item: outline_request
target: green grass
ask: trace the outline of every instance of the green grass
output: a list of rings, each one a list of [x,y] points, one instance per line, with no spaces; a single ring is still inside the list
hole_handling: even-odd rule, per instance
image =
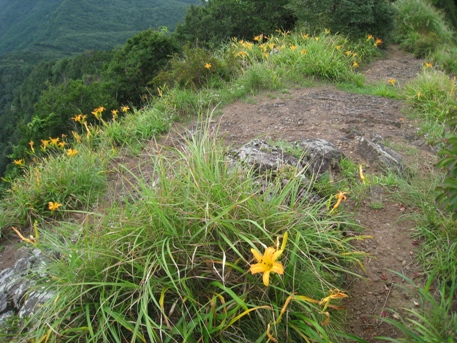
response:
[[[393,4],[397,11],[397,27],[395,32],[396,40],[400,42],[400,46],[414,53],[418,57],[424,57],[433,52],[441,45],[450,43],[452,41],[453,33],[444,19],[444,15],[441,13],[427,1],[417,0],[398,0]]]
[[[58,151],[40,159],[37,163],[32,163],[25,167],[23,175],[12,181],[11,188],[7,190],[0,207],[0,226],[19,225],[31,225],[35,220],[52,219],[60,219],[67,211],[80,210],[86,210],[97,200],[99,195],[103,193],[107,186],[106,173],[106,168],[109,158],[100,151],[91,150],[87,145],[77,144],[74,148],[79,152],[73,157],[68,156],[64,151]],[[49,211],[48,202],[56,202],[62,205],[57,212]]]
[[[442,283],[436,290],[432,274],[423,288],[416,286],[412,280],[406,278],[406,281],[413,286],[413,291],[409,290],[415,298],[419,298],[419,308],[414,310],[410,309],[406,310],[406,317],[396,313],[399,320],[391,319],[386,319],[386,321],[401,331],[406,339],[395,339],[387,337],[379,337],[379,339],[394,342],[401,342],[422,343],[437,342],[450,343],[454,342],[457,337],[456,326],[457,328],[457,313],[452,309],[457,290],[456,277],[456,272],[455,268],[453,278],[448,284]]]
[[[128,198],[112,207],[78,231],[77,225],[63,224],[42,237],[41,245],[44,250],[48,245],[57,253],[64,254],[65,258],[56,259],[50,267],[47,287],[60,295],[51,307],[43,307],[33,319],[35,329],[26,336],[38,340],[48,334],[48,342],[82,340],[86,342],[161,341],[192,341],[249,342],[266,340],[268,326],[272,336],[280,338],[288,332],[289,341],[299,341],[304,335],[320,342],[328,342],[339,327],[339,315],[332,310],[330,325],[325,327],[319,324],[327,318],[321,314],[322,307],[299,297],[304,296],[319,300],[327,296],[329,290],[342,286],[340,274],[361,256],[351,248],[349,239],[344,238],[339,228],[341,223],[351,226],[341,214],[329,217],[322,212],[324,202],[311,204],[305,198],[299,197],[300,173],[285,186],[280,177],[262,190],[252,172],[226,161],[224,148],[205,134],[186,141],[183,150],[150,157],[156,181],[147,183],[140,178]],[[249,273],[249,264],[253,263],[252,248],[262,252],[265,246],[275,246],[278,238],[282,241],[287,232],[289,236],[281,261],[285,268],[284,276],[272,273],[269,286],[265,287],[260,276]],[[282,307],[287,307],[287,316],[280,316]]]

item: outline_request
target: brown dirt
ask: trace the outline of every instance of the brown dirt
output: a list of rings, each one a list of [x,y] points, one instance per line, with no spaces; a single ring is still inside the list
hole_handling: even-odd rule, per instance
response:
[[[271,138],[275,140],[294,141],[309,138],[324,138],[338,146],[345,155],[357,163],[363,163],[366,175],[380,172],[368,164],[356,153],[357,137],[363,136],[370,138],[381,137],[394,147],[399,147],[408,163],[420,164],[425,168],[432,168],[436,156],[417,134],[417,123],[407,118],[402,112],[403,102],[375,96],[355,94],[342,91],[331,85],[322,85],[314,88],[301,88],[280,92],[268,92],[261,95],[237,101],[218,110],[223,114],[214,118],[214,125],[227,144],[239,146],[255,138]],[[400,203],[393,201],[383,188],[373,187],[361,205],[353,208],[356,218],[365,229],[363,233],[374,238],[355,242],[357,248],[368,253],[364,262],[365,270],[356,270],[363,276],[348,281],[347,292],[351,299],[347,304],[347,330],[371,342],[378,342],[373,337],[377,335],[397,337],[399,333],[378,319],[383,316],[393,317],[388,308],[401,312],[405,308],[413,308],[415,299],[398,285],[406,284],[393,271],[399,272],[419,282],[420,269],[415,260],[415,244],[410,235],[415,223],[402,220],[403,215],[409,211]],[[400,87],[421,72],[424,61],[391,47],[383,59],[372,63],[361,71],[366,75],[367,82],[384,82],[394,77]],[[156,144],[151,143],[141,156],[120,158],[118,162],[130,167],[141,166],[143,158],[156,149]],[[18,241],[11,236],[0,256],[0,269],[10,266],[14,261],[11,245]],[[123,186],[115,181],[116,188],[113,192],[119,192]],[[176,134],[171,132],[168,142],[176,138]],[[375,204],[382,203],[382,208],[374,209]],[[151,168],[139,168],[145,171]],[[346,208],[350,207],[349,200]]]

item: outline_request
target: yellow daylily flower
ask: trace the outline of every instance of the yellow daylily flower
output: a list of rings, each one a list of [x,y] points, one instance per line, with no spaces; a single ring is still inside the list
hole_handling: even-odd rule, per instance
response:
[[[100,119],[99,115],[102,113],[94,111],[92,113],[98,121],[99,119],[100,121]]]
[[[48,209],[53,212],[59,209],[59,208],[63,205],[57,202],[54,202],[50,201],[49,203],[48,201]]]
[[[32,151],[33,152],[35,152],[34,145],[34,141],[30,141],[29,144]]]
[[[263,282],[265,286],[269,286],[269,281],[270,273],[273,272],[283,275],[284,271],[284,267],[281,263],[276,261],[282,254],[284,250],[287,241],[288,233],[286,232],[284,236],[282,246],[281,244],[281,249],[277,250],[276,248],[272,247],[268,247],[263,255],[255,249],[250,249],[255,258],[257,263],[250,266],[250,272],[253,274],[259,273],[263,273]]]
[[[49,137],[49,143],[52,145],[57,145],[60,139],[57,137],[58,138],[53,138]]]
[[[395,86],[396,82],[397,81],[393,78],[392,78],[388,80],[388,83],[393,86]]]
[[[72,134],[75,139],[78,143],[81,142],[81,136],[76,132],[72,131]]]
[[[432,68],[432,64],[429,62],[427,62],[424,64],[426,68]]]
[[[130,107],[129,109],[129,106],[122,106],[121,109],[123,113],[124,111],[124,113],[128,111],[129,111]]]
[[[339,191],[335,196],[335,197],[337,200],[337,201],[330,212],[331,213],[337,210],[337,209],[342,201],[344,201],[343,202],[347,200],[346,194],[348,193],[346,192]]]
[[[374,39],[373,35],[369,34],[368,36],[367,34],[367,41]]]
[[[375,40],[374,46],[376,47],[382,44],[383,43],[382,39],[378,38]]]
[[[254,37],[254,40],[259,42],[260,41],[264,40],[263,39],[263,34],[261,34],[259,35]]]
[[[49,143],[49,142],[50,141],[41,139],[42,146],[42,150],[43,148],[44,150],[48,147]]]
[[[209,69],[213,66],[209,63],[206,63],[204,67],[205,69]]]
[[[13,164],[20,166],[23,166],[25,164],[25,160],[23,159],[17,159],[19,160],[15,160],[14,159]]]
[[[336,299],[347,298],[348,296],[347,294],[343,293],[339,290],[338,289],[334,289],[329,291],[330,295],[329,296],[322,299],[321,300],[319,303],[319,305],[323,305],[324,306],[323,311],[325,311],[330,303],[332,299]]]
[[[68,149],[67,150],[67,156],[73,157],[74,156],[79,152],[75,149],[70,149],[72,148]]]
[[[359,166],[359,174],[361,181],[362,179],[363,184],[365,184],[365,177],[363,173],[363,167],[361,163]]]
[[[354,67],[352,68],[358,68],[359,66],[359,64],[355,61],[354,61],[352,66]]]

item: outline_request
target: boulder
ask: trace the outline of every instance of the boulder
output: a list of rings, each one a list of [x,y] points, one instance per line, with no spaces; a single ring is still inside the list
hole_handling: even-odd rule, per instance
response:
[[[21,247],[18,252],[21,257],[16,262],[14,267],[3,269],[0,273],[0,319],[2,322],[13,315],[17,315],[22,318],[30,316],[39,305],[54,297],[54,295],[46,291],[42,288],[38,288],[34,276],[38,274],[46,268],[47,259],[38,248],[31,250],[26,247]]]
[[[365,160],[368,165],[372,166],[384,171],[390,170],[400,174],[403,174],[405,171],[402,155],[392,149],[382,145],[379,141],[375,142],[371,141],[365,137],[361,137],[357,146],[357,151],[360,156]]]
[[[313,175],[322,174],[328,171],[331,172],[340,172],[340,160],[346,156],[332,143],[323,139],[305,139],[300,141],[295,142],[295,145],[303,150],[303,155],[301,163],[308,167],[308,173]]]
[[[251,167],[258,173],[262,173],[267,171],[271,171],[275,172],[283,168],[287,165],[289,166],[300,167],[300,164],[298,158],[285,153],[280,147],[274,146],[263,140],[259,139],[256,139],[249,142],[233,152],[234,159],[242,162],[242,163]]]

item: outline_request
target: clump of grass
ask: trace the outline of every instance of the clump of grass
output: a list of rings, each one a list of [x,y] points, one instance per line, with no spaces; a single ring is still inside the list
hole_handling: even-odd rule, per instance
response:
[[[451,75],[457,75],[457,47],[454,45],[446,45],[441,47],[435,51],[430,55],[430,59],[437,65],[437,67],[443,70],[447,73]]]
[[[424,67],[424,71],[414,79],[407,84],[404,90],[404,95],[408,104],[413,108],[413,113],[422,119],[422,132],[428,134],[431,139],[441,138],[443,134],[446,120],[453,106],[453,102],[457,95],[456,84],[456,80],[442,72],[433,68],[429,62]]]
[[[135,111],[128,113],[123,117],[120,120],[111,122],[103,128],[104,137],[108,138],[109,143],[121,146],[129,146],[139,141],[143,142],[169,130],[173,119],[173,115],[161,112],[155,108],[149,108],[139,111]]]
[[[392,4],[397,10],[397,25],[395,35],[397,40],[403,48],[414,53],[418,57],[425,57],[436,50],[440,45],[449,43],[452,39],[453,33],[446,23],[443,14],[441,13],[427,1],[415,0],[399,0]]]
[[[352,250],[349,238],[344,238],[338,226],[345,221],[341,215],[327,216],[324,202],[311,204],[304,198],[298,196],[301,184],[300,172],[296,170],[285,186],[283,180],[272,181],[266,189],[261,190],[254,172],[229,162],[222,147],[214,140],[205,134],[188,140],[182,149],[151,157],[155,178],[150,184],[140,179],[130,198],[108,210],[105,217],[91,221],[75,236],[75,225],[63,224],[54,233],[42,237],[42,246],[50,245],[65,257],[55,261],[50,268],[47,288],[59,295],[50,306],[42,307],[33,320],[33,329],[26,337],[37,340],[45,338],[50,342],[67,342],[81,340],[86,342],[159,341],[195,341],[246,342],[270,340],[300,341],[304,336],[317,342],[328,342],[337,328],[338,316],[333,302],[345,294],[333,289],[340,283],[340,273],[346,271],[346,263],[359,260],[360,254]],[[260,275],[249,273],[249,266],[255,263],[251,248],[261,252],[269,246],[278,251],[280,244],[283,254],[276,262],[284,265],[284,275],[271,273],[267,288]]]
[[[68,149],[55,154],[51,153],[36,163],[24,167],[23,175],[16,178],[2,200],[0,211],[3,225],[20,225],[31,224],[35,219],[50,218],[59,218],[64,211],[79,210],[87,209],[93,203],[106,187],[106,179],[105,170],[107,159],[101,152],[94,151],[83,144],[76,144],[72,150],[76,151],[75,156],[68,156]],[[57,210],[52,210],[49,205],[49,201],[63,205]]]
[[[407,316],[406,318],[396,313],[398,320],[387,318],[383,320],[394,326],[401,331],[404,336],[401,340],[385,337],[378,337],[378,339],[394,342],[412,342],[416,343],[443,342],[454,342],[457,337],[457,313],[452,309],[457,291],[456,274],[454,269],[454,278],[447,284],[442,282],[436,289],[434,283],[433,274],[429,276],[427,283],[424,287],[417,287],[412,280],[402,276],[408,283],[414,287],[414,296],[419,298],[419,309],[405,309]]]

